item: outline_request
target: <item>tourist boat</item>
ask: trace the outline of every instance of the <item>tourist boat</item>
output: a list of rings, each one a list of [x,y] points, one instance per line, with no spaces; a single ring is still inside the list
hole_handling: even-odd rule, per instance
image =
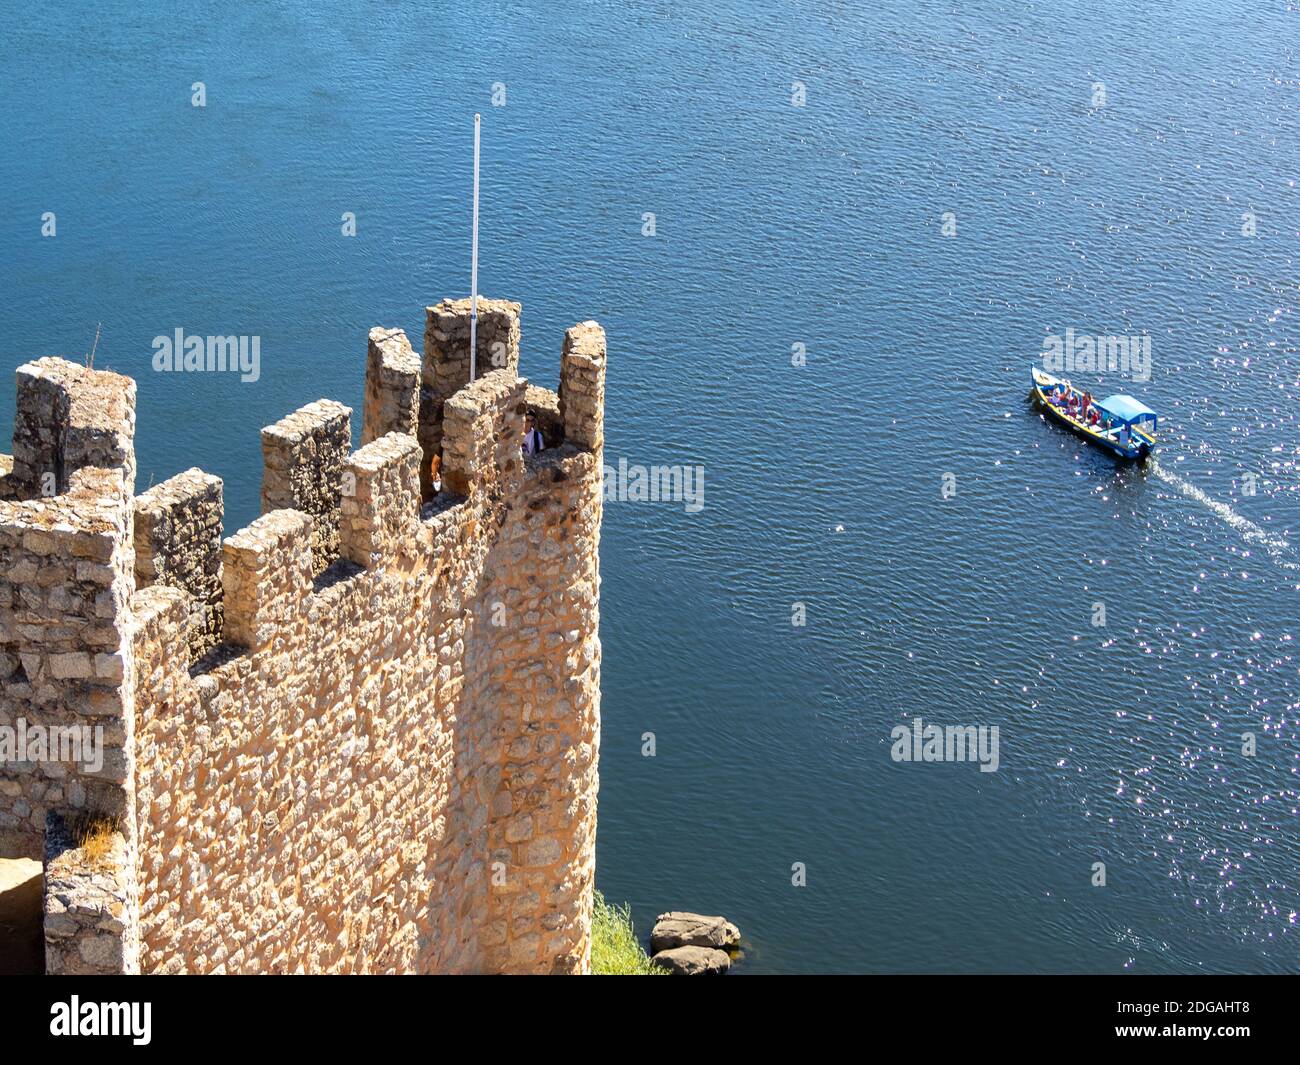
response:
[[[1036,367],[1030,367],[1034,397],[1050,418],[1121,458],[1130,459],[1143,459],[1156,447],[1157,414],[1133,397],[1118,393],[1102,400],[1093,400],[1091,405],[1099,411],[1100,419],[1096,425],[1088,425],[1051,401],[1052,396],[1066,394],[1073,389],[1069,383],[1055,377]]]

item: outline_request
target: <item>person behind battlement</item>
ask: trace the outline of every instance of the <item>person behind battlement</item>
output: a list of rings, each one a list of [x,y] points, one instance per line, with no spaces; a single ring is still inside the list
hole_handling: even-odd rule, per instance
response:
[[[442,460],[440,455],[436,454],[432,458],[430,464],[430,479],[433,493],[435,496],[440,493],[442,489],[442,485],[440,473]]]
[[[525,416],[525,427],[521,447],[524,455],[534,455],[544,450],[545,446],[542,435],[536,426],[535,414],[531,409]]]

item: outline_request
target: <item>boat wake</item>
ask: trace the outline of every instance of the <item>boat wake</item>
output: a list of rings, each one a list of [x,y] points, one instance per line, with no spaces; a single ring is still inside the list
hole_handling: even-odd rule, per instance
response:
[[[1291,570],[1300,570],[1300,564],[1289,559],[1291,545],[1288,540],[1272,535],[1261,526],[1239,514],[1229,505],[1213,498],[1195,485],[1177,474],[1166,469],[1154,458],[1147,463],[1147,470],[1189,498],[1205,506],[1223,522],[1240,533],[1246,542],[1260,546],[1281,567]]]

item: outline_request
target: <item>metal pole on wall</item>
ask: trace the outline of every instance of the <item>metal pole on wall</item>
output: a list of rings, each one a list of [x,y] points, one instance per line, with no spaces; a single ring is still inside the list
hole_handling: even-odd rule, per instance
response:
[[[480,150],[480,116],[477,112],[474,117],[474,167],[473,190],[472,251],[471,306],[470,356],[470,382],[475,381],[476,375],[477,290],[478,244]]]

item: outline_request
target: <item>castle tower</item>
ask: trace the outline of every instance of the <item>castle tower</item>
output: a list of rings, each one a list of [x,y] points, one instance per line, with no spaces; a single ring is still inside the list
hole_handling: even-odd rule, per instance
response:
[[[133,786],[135,727],[130,599],[134,591],[132,524],[135,386],[131,379],[46,357],[18,368],[12,460],[5,456],[0,477],[0,815],[0,856],[43,857],[47,864],[46,931],[47,971],[134,971],[138,964],[137,928],[128,915],[138,906],[134,878],[135,793]],[[89,869],[73,870],[65,884],[58,863],[70,845],[63,819],[85,821],[97,815],[120,826],[115,852],[119,862],[109,892],[93,886]],[[99,935],[104,911],[114,909],[111,932]]]
[[[224,540],[221,480],[192,468],[134,497],[134,383],[47,358],[20,369],[12,471],[0,478],[0,666],[7,673],[0,723],[90,721],[106,725],[104,768],[0,761],[0,836],[15,853],[47,854],[46,950],[48,971],[243,972],[583,972],[589,963],[599,728],[598,558],[605,335],[591,322],[565,336],[558,393],[518,378],[519,304],[480,300],[479,377],[468,383],[468,307],[448,301],[429,309],[423,362],[399,329],[370,331],[360,450],[351,451],[351,410],[327,399],[308,404],[263,431],[262,516]],[[110,922],[90,893],[106,884],[79,850],[75,827],[88,814],[113,818]],[[525,459],[518,448],[526,407],[536,407],[548,449]],[[432,497],[427,469],[440,456],[445,492]]]

